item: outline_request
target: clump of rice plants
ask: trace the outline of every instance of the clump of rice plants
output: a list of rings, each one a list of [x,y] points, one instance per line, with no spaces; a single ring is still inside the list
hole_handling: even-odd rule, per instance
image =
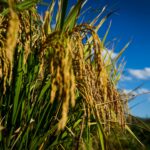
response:
[[[77,24],[77,20],[81,9],[84,4],[83,0],[78,1],[67,15],[67,2],[62,0],[52,0],[47,11],[45,12],[45,16],[42,21],[36,9],[36,5],[38,1],[27,1],[29,0],[19,1],[10,0],[4,3],[0,9],[0,97],[0,149],[58,149],[110,149],[114,148],[112,137],[116,133],[125,134],[125,129],[132,133],[126,124],[126,103],[116,88],[116,84],[119,79],[114,63],[118,60],[124,50],[124,48],[112,63],[111,58],[106,61],[101,53],[108,50],[104,47],[104,43],[106,36],[102,42],[97,33],[98,30],[106,20],[110,13],[100,21],[97,16],[90,24]],[[51,25],[57,2],[58,2],[58,10],[56,14],[55,28]],[[99,21],[97,27],[93,26]],[[116,134],[118,139],[119,144],[119,136]]]

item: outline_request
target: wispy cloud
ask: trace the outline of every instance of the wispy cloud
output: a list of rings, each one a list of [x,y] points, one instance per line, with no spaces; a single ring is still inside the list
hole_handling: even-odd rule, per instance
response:
[[[107,60],[110,58],[113,59],[119,54],[112,51],[114,50],[110,50],[106,49],[105,51],[105,48],[102,52],[103,58],[104,56],[106,61]]]
[[[128,76],[122,75],[121,77],[121,81],[132,81],[134,79],[130,76]]]
[[[145,94],[149,94],[150,93],[150,89],[144,88],[140,88],[134,91],[131,89],[124,89],[123,92],[127,94],[137,96],[138,95]]]
[[[146,93],[150,92],[150,89],[142,88],[138,89],[137,91],[139,94]]]
[[[143,69],[128,69],[129,74],[138,79],[146,80],[150,80],[150,68],[145,68]]]

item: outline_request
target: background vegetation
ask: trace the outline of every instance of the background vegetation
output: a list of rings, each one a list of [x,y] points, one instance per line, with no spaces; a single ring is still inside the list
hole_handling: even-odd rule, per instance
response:
[[[101,19],[99,18],[105,10],[105,6],[102,10],[90,23],[80,23],[77,21],[80,16],[80,12],[85,3],[85,0],[79,0],[68,12],[67,1],[63,0],[52,0],[43,18],[37,12],[36,7],[39,1],[2,0],[0,4],[0,148],[5,150],[8,149],[88,149],[120,149],[130,149],[135,148],[143,149],[144,146],[133,133],[127,123],[131,120],[128,114],[128,109],[127,105],[128,99],[127,95],[119,92],[116,87],[121,75],[123,69],[124,63],[119,61],[121,56],[128,44],[124,47],[116,57],[112,59],[112,55],[105,47],[105,41],[110,28],[109,26],[103,39],[100,39],[97,33],[98,30],[112,13],[111,12]],[[55,21],[55,26],[51,23]]]

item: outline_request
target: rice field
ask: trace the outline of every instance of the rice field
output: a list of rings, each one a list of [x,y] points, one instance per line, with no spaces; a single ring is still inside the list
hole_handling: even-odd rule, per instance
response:
[[[127,149],[131,148],[144,149],[144,146],[132,131],[128,124],[131,119],[128,108],[128,95],[122,94],[117,88],[117,84],[121,77],[124,65],[124,61],[119,61],[123,53],[130,43],[127,43],[116,57],[112,59],[112,53],[109,53],[105,46],[105,42],[110,26],[102,40],[97,33],[109,16],[111,16],[112,12],[108,13],[101,20],[100,17],[105,11],[105,7],[101,10],[100,14],[89,23],[78,23],[78,19],[83,6],[86,1],[80,0],[71,8],[69,8],[69,13],[67,13],[67,1],[61,0],[52,0],[44,16],[38,14],[36,6],[39,1],[17,0],[5,0],[0,3],[0,97],[0,149],[5,150],[9,149],[11,150],[15,149],[20,150],[35,149],[44,150],[49,149],[68,150],[72,149],[78,150],[82,149],[93,150],[97,149],[108,150]],[[55,19],[55,26],[52,26],[53,19]]]

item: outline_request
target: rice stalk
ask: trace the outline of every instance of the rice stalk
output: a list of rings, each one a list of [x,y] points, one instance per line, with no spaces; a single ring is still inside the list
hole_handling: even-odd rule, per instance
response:
[[[6,39],[6,44],[5,42],[4,47],[1,48],[1,55],[3,64],[2,73],[2,74],[4,78],[3,87],[4,91],[3,89],[3,94],[5,94],[6,90],[6,85],[7,79],[9,80],[9,84],[10,84],[12,76],[13,61],[14,51],[15,47],[17,43],[17,40],[19,28],[19,23],[20,25],[19,21],[18,16],[14,10],[13,8],[14,2],[13,0],[9,0],[8,2],[10,11],[10,18],[9,23]]]
[[[67,116],[69,109],[69,104],[70,102],[73,107],[75,104],[75,80],[72,68],[72,56],[71,51],[72,45],[70,45],[70,40],[67,35],[60,34],[60,32],[56,32],[49,36],[45,42],[44,46],[45,45],[47,45],[47,51],[43,50],[46,48],[42,48],[43,51],[41,53],[42,56],[39,57],[44,58],[45,52],[46,54],[48,50],[51,51],[49,55],[50,59],[47,60],[51,61],[49,63],[50,69],[49,71],[51,75],[51,80],[52,86],[51,84],[50,98],[50,102],[52,103],[57,99],[58,101],[62,101],[62,111],[60,120],[58,125],[58,129],[64,129],[65,126],[67,121],[68,116]],[[43,67],[46,65],[42,65]],[[44,67],[43,70],[45,70]]]
[[[76,38],[77,44],[74,42],[77,47],[73,46],[75,47],[73,51],[74,53],[73,62],[73,66],[76,78],[77,86],[81,94],[87,103],[93,108],[93,104],[98,109],[99,113],[99,117],[101,120],[103,124],[105,124],[104,128],[107,128],[110,132],[110,123],[115,119],[124,129],[125,121],[125,117],[122,100],[114,85],[109,78],[106,68],[105,64],[102,57],[102,44],[93,28],[87,25],[82,25],[84,26],[77,26],[74,30],[72,37]],[[94,51],[93,64],[90,63],[85,61],[84,54],[84,49],[87,45],[79,41],[81,41],[85,38],[82,33],[91,33],[92,39],[90,47],[92,47],[93,48],[89,51]],[[112,112],[117,115],[112,115]],[[75,35],[78,33],[78,36]]]
[[[56,24],[55,28],[51,28],[52,19],[56,1],[52,1],[51,5],[45,15],[44,21],[40,20],[40,15],[36,14],[35,7],[29,8],[31,9],[15,12],[10,3],[10,10],[12,7],[12,18],[0,17],[0,26],[4,27],[0,29],[0,72],[7,80],[11,76],[13,80],[13,84],[6,84],[7,82],[2,81],[8,89],[2,97],[2,106],[3,112],[8,112],[6,119],[2,125],[6,128],[10,129],[6,144],[10,147],[22,149],[25,145],[25,149],[45,149],[65,147],[66,149],[75,145],[77,149],[81,148],[94,149],[94,139],[98,138],[98,148],[107,149],[107,144],[108,138],[113,132],[113,130],[116,126],[116,132],[124,130],[126,123],[126,105],[127,103],[118,91],[116,87],[118,69],[117,71],[114,61],[111,65],[112,60],[104,61],[103,52],[105,50],[104,43],[106,36],[102,42],[97,33],[98,28],[104,23],[111,13],[100,22],[97,27],[93,27],[93,24],[98,21],[99,16],[93,21],[92,25],[84,24],[78,25],[76,23],[83,1],[78,1],[76,5],[70,11],[68,15],[61,11],[67,9],[62,0],[58,2],[59,11],[56,15]],[[8,34],[16,34],[12,50],[7,44],[11,38]],[[9,29],[13,27],[13,17],[18,20],[18,26],[15,32]],[[7,53],[8,47],[11,51],[11,58]],[[9,75],[11,66],[14,72]],[[33,118],[34,122],[31,127],[30,122]],[[4,26],[4,21],[8,22],[8,29],[6,24]],[[21,5],[21,2],[18,2],[17,7]],[[1,118],[5,116],[1,113]],[[22,2],[24,6],[26,1]],[[3,135],[3,141],[6,139]],[[3,35],[6,33],[7,31],[7,36]],[[119,56],[114,60],[118,60]],[[6,70],[5,74],[2,73]],[[27,4],[31,2],[27,1]],[[69,140],[67,143],[65,140]]]

